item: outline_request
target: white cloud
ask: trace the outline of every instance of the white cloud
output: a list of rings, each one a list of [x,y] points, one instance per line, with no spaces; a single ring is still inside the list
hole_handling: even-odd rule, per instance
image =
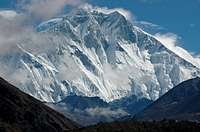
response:
[[[10,10],[4,10],[0,11],[0,17],[4,17],[3,18],[11,20],[17,16],[17,15],[16,11]]]
[[[160,29],[165,29],[161,26],[156,24],[150,23],[152,22],[142,21],[138,21],[135,23],[143,26],[145,27],[143,28],[148,28],[151,27],[149,28]]]
[[[83,3],[81,2],[85,0],[30,0],[32,1],[27,4],[26,0],[22,2],[21,2],[21,6],[23,7],[27,14],[29,14],[31,18],[35,19],[44,20],[51,19],[49,18],[53,17],[63,11],[64,7],[67,5],[73,6],[77,6]]]
[[[82,72],[76,64],[77,63],[73,60],[72,56],[69,55],[71,54],[65,54],[64,56],[65,60],[64,58],[65,61],[59,63],[61,63],[58,67],[59,71],[58,76],[61,80],[75,80],[79,78],[81,75],[82,77]]]
[[[178,40],[178,36],[176,34],[170,33],[162,34],[159,33],[155,34],[155,37],[160,41],[167,47],[172,48],[177,47],[176,44],[177,46]]]
[[[39,33],[35,31],[35,29],[31,26],[25,26],[24,27],[22,18],[19,14],[18,16],[20,17],[16,17],[11,20],[9,19],[0,18],[0,54],[8,53],[13,52],[18,52],[20,49],[18,47],[19,44],[28,50],[33,52],[34,53],[39,53],[39,52],[47,50],[47,47],[52,48],[50,47],[54,44],[51,43],[53,42],[48,39],[47,38],[52,36],[53,39],[53,36],[49,34],[48,33],[44,34]]]
[[[176,34],[170,33],[163,34],[157,33],[156,35],[155,33],[155,38],[161,42],[166,47],[170,50],[177,54],[178,56],[183,58],[194,65],[200,68],[200,63],[199,58],[196,58],[192,56],[189,52],[182,48],[178,46],[178,36]]]
[[[16,18],[17,17],[12,17],[12,20],[10,16],[8,20],[8,16],[9,16],[11,15],[6,15],[6,17],[0,17],[0,53],[5,53],[12,49],[16,49],[14,47],[18,41],[20,37],[24,32],[23,33],[24,28],[21,27]]]
[[[18,10],[20,11],[17,12],[13,10],[0,10],[0,54],[11,52],[19,50],[17,47],[18,44],[22,44],[23,43],[26,48],[30,49],[35,52],[35,51],[39,51],[44,48],[47,49],[44,47],[48,47],[51,45],[45,46],[43,45],[49,44],[49,43],[46,38],[47,34],[41,34],[35,31],[34,25],[35,23],[34,22],[39,20],[42,21],[49,18],[53,17],[59,13],[66,5],[78,6],[83,0],[32,0],[27,3],[27,0],[23,0],[18,3],[22,7],[23,11]]]
[[[116,87],[130,87],[129,83],[131,83],[130,80],[129,76],[132,74],[132,70],[129,70],[133,68],[128,67],[125,68],[125,71],[124,69],[122,70],[117,70],[113,68],[110,64],[104,64],[103,67],[104,72],[103,76],[104,75],[103,77],[106,78],[104,79],[110,81],[108,82],[113,84],[111,85],[116,85]],[[123,79],[123,80],[121,79],[122,77]]]
[[[91,116],[96,117],[103,116],[108,118],[115,117],[120,117],[127,116],[128,114],[128,113],[121,109],[117,109],[113,110],[112,109],[108,107],[106,108],[97,107],[95,108],[90,108],[86,109],[86,112]]]
[[[167,29],[161,26],[150,22],[144,21],[138,21],[136,20],[132,23],[134,23],[134,25],[138,26],[138,27],[147,32],[153,34],[160,32],[166,32],[167,30]]]

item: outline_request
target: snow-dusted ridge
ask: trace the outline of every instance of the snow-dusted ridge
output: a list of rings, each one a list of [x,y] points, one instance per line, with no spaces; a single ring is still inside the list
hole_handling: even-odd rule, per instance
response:
[[[146,32],[143,30],[142,30],[139,28],[135,26],[134,27],[140,31],[141,32],[142,32],[147,35],[153,37],[151,38],[155,38],[158,42],[159,40],[160,44],[162,44],[166,48],[178,56],[190,63],[194,66],[198,68],[199,70],[200,68],[200,62],[199,62],[196,60],[195,59],[190,53],[185,50],[185,54],[184,52],[179,53],[178,51],[177,53],[175,49],[172,49],[175,47],[170,47],[169,45],[164,42],[161,42],[161,40],[155,36]]]
[[[187,79],[200,75],[200,68],[192,61],[174,52],[159,41],[153,36],[136,27],[122,15],[116,11],[109,14],[105,14],[94,10],[90,11],[82,9],[79,9],[68,15],[50,20],[39,25],[37,29],[40,33],[47,33],[54,34],[49,36],[49,45],[56,45],[49,50],[37,55],[34,55],[26,50],[22,50],[18,55],[12,55],[0,57],[0,62],[4,62],[6,65],[11,66],[16,65],[12,68],[15,75],[19,73],[24,75],[26,79],[19,80],[16,84],[24,91],[43,101],[52,102],[57,102],[69,95],[73,95],[75,94],[85,96],[97,96],[108,102],[117,99],[133,95],[149,99],[154,100],[161,96],[174,86]],[[14,58],[15,62],[9,61]]]
[[[187,52],[187,54],[182,54],[181,56],[181,54],[176,52],[173,48],[173,47],[168,46],[167,44],[163,43],[155,36],[148,33],[136,26],[133,27],[138,30],[140,32],[142,32],[147,35],[153,37],[151,38],[155,38],[158,41],[168,49],[172,52],[177,55],[183,59],[184,59],[195,66],[200,69],[200,63],[198,62]],[[55,18],[47,21],[40,24],[37,29],[38,29],[38,31],[42,30],[41,26],[42,28],[44,25],[48,25],[49,27],[49,25],[53,26],[53,25],[58,23],[62,21],[64,19],[60,17],[61,18]],[[103,13],[106,11],[101,11],[98,7],[96,10],[94,9],[90,11],[97,11]],[[112,11],[109,12],[111,13],[105,13],[107,14],[114,13],[112,12],[117,12],[116,10],[112,10]]]

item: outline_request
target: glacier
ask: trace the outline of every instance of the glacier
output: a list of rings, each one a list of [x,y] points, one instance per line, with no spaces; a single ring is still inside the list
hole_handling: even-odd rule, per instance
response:
[[[125,97],[134,96],[151,100],[155,100],[164,94],[169,90],[181,82],[200,75],[200,64],[192,58],[188,59],[169,48],[154,36],[147,33],[128,20],[123,15],[116,11],[106,14],[95,10],[77,9],[71,13],[48,21],[40,24],[37,28],[38,34],[47,34],[47,46],[50,45],[48,49],[40,53],[31,52],[25,47],[26,43],[32,43],[32,41],[24,41],[18,44],[18,52],[6,53],[0,56],[0,63],[5,65],[5,67],[10,69],[8,74],[10,75],[9,80],[19,87],[23,91],[42,101],[49,102],[59,102],[67,96],[76,95],[91,97],[99,97],[105,101],[108,102]]]

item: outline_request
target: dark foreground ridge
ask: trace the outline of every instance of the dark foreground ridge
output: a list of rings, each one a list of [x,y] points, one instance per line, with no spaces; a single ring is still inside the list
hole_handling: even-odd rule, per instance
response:
[[[115,122],[103,124],[100,124],[92,126],[86,128],[82,128],[75,130],[71,131],[74,132],[200,132],[200,124],[193,122],[183,121],[179,122],[173,121],[169,121],[151,122],[141,122],[129,121],[126,121],[122,122]]]
[[[8,82],[1,78],[0,79],[0,132],[61,132],[68,131],[72,129],[77,128],[77,124],[64,117],[64,116],[48,107],[41,102],[26,94],[22,92],[12,85],[8,83]]]
[[[150,120],[157,120],[157,121],[161,120],[166,119],[183,120],[196,121],[200,122],[200,79],[198,76],[197,78],[191,79],[182,83],[175,87],[149,106],[142,111],[137,115],[136,114],[136,119],[145,121]]]
[[[194,121],[199,121],[199,110],[200,102],[199,104],[200,90],[200,79],[198,78],[192,79],[188,81],[184,82],[168,92],[167,94],[143,111],[145,116],[142,116],[143,114],[139,116],[141,120],[155,120],[163,118],[167,115],[170,119],[174,119],[176,120],[168,120],[145,122],[141,122],[135,121],[131,119],[124,121],[117,121],[109,123],[99,124],[83,128],[78,128],[77,124],[64,117],[64,116],[48,107],[41,102],[26,94],[22,92],[18,89],[4,80],[0,78],[0,132],[200,132],[200,124]],[[185,119],[189,121],[177,121],[176,119]],[[163,113],[164,108],[166,108],[166,114]],[[152,112],[157,113],[151,115]],[[175,101],[177,103],[171,103]],[[168,106],[174,106],[172,107],[166,107]],[[189,122],[192,120],[194,122]],[[160,101],[162,105],[160,105]]]

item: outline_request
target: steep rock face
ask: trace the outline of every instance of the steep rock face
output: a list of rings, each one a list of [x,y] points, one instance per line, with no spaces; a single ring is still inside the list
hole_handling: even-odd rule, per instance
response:
[[[183,120],[200,121],[200,78],[196,78],[184,82],[175,87],[156,101],[153,103],[148,107],[142,111],[137,115],[136,116],[137,119],[142,120],[157,120],[168,119]]]
[[[48,50],[39,54],[35,54],[30,52],[24,48],[20,47],[21,52],[15,54],[0,56],[0,61],[13,69],[12,74],[16,75],[20,73],[26,80],[18,80],[15,84],[19,86],[25,92],[43,101],[52,102],[60,101],[69,95],[93,96],[97,96],[108,102],[128,96],[134,95],[138,97],[143,97],[152,100],[156,99],[165,93],[174,86],[187,79],[198,76],[200,72],[199,65],[178,55],[167,48],[152,36],[135,26],[123,16],[117,12],[114,12],[110,14],[104,14],[94,10],[90,11],[80,9],[68,15],[45,22],[39,25],[37,29],[41,34],[52,34],[47,38],[49,45],[55,45]]]
[[[64,117],[64,116],[43,104],[43,103],[26,94],[22,92],[17,88],[13,86],[1,78],[0,79],[0,131],[3,132],[11,132],[9,131],[18,132],[39,132],[43,131],[54,132],[62,132],[77,128],[78,126],[77,124]]]

